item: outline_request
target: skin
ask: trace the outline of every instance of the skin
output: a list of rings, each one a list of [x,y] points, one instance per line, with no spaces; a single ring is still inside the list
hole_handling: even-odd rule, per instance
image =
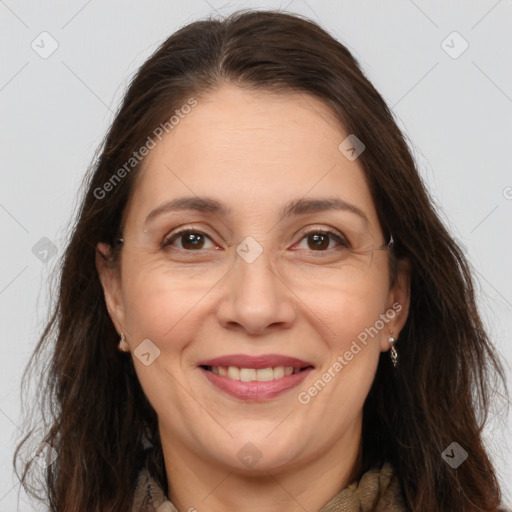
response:
[[[359,243],[382,245],[385,241],[360,161],[349,161],[337,147],[347,134],[327,105],[310,95],[261,92],[226,84],[198,99],[198,105],[148,154],[134,192],[124,212],[124,244],[118,268],[108,268],[99,253],[108,254],[109,246],[98,244],[97,266],[110,316],[120,334],[124,332],[143,391],[157,412],[171,500],[181,510],[216,511],[237,510],[275,512],[319,509],[360,474],[362,408],[374,378],[381,351],[388,351],[389,329],[397,339],[406,320],[409,303],[409,269],[401,264],[395,285],[390,287],[387,251],[375,251],[368,271],[357,280],[345,281],[335,255],[321,261],[313,243],[298,232],[305,227],[340,231],[349,225]],[[291,355],[312,363],[316,367],[300,386],[266,402],[242,401],[215,389],[196,366],[200,360],[234,353]],[[371,326],[397,301],[403,308],[359,353],[305,406],[298,401],[298,392],[307,391],[366,328]],[[287,201],[304,197],[330,197],[334,195],[360,208],[368,218],[368,226],[348,212],[328,211],[280,220],[277,211]],[[143,222],[149,212],[166,201],[185,195],[210,196],[228,205],[234,213],[228,217],[189,210],[167,214],[146,227]],[[182,237],[173,242],[174,248],[160,248],[161,240],[181,226],[196,229],[206,234],[200,254]],[[264,252],[250,264],[238,257],[235,248],[249,235],[260,243]],[[161,353],[146,367],[133,352],[147,338]],[[262,457],[253,467],[246,467],[236,455],[248,442],[256,446]],[[322,251],[332,250],[336,243],[333,239]],[[291,252],[290,247],[300,247],[303,256]]]

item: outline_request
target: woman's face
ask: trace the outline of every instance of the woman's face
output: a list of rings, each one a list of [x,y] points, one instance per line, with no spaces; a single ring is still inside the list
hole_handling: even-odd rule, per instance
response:
[[[328,465],[341,457],[355,462],[360,445],[363,404],[374,379],[380,352],[389,349],[390,329],[396,339],[407,317],[408,279],[401,269],[396,284],[391,288],[386,249],[358,255],[351,251],[383,246],[385,241],[360,162],[338,148],[347,136],[327,106],[310,95],[257,92],[226,85],[199,99],[197,105],[150,151],[126,211],[119,273],[108,269],[97,259],[110,314],[119,332],[125,334],[142,388],[158,415],[162,445],[168,461],[175,455],[240,472],[282,470],[323,458]],[[323,209],[308,200],[340,199],[341,207]],[[192,198],[173,209],[169,205],[182,197]],[[109,248],[101,243],[98,247],[104,254]],[[171,237],[185,228],[191,232]]]

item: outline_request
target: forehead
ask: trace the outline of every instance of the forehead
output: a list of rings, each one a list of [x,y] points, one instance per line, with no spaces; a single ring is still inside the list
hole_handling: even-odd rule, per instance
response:
[[[358,161],[349,161],[337,147],[348,135],[330,107],[315,97],[301,93],[274,93],[244,89],[231,85],[226,85],[197,98],[197,104],[187,115],[182,115],[174,128],[158,142],[145,159],[127,210],[128,220],[141,224],[150,211],[160,204],[178,197],[195,195],[213,197],[225,204],[239,216],[252,211],[258,217],[275,215],[283,204],[302,197],[339,197],[364,211],[370,222],[370,229],[376,229],[377,216],[362,167]]]

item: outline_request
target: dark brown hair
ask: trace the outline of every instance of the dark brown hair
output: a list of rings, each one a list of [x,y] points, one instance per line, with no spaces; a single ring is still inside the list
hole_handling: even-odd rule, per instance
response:
[[[470,268],[461,250],[442,223],[423,184],[405,140],[383,99],[370,83],[347,48],[312,21],[302,17],[274,11],[240,11],[222,20],[210,19],[189,24],[169,37],[137,72],[84,182],[85,194],[61,263],[58,294],[52,312],[24,375],[48,346],[51,352],[47,372],[41,372],[38,399],[42,410],[50,411],[50,418],[43,421],[43,436],[38,439],[54,447],[59,457],[43,471],[45,494],[50,511],[129,511],[134,483],[145,446],[151,444],[149,464],[159,483],[168,491],[156,415],[138,382],[130,355],[117,351],[118,335],[109,316],[95,264],[97,242],[107,242],[115,249],[110,264],[117,265],[120,247],[115,243],[122,229],[123,211],[134,189],[140,162],[100,198],[104,186],[171,114],[193,96],[198,99],[223,83],[281,93],[297,92],[315,96],[330,106],[347,132],[355,135],[367,146],[360,158],[382,226],[394,235],[393,258],[411,262],[411,303],[408,319],[398,341],[399,367],[393,369],[387,352],[381,354],[378,370],[363,410],[363,471],[386,460],[391,462],[400,479],[407,508],[416,512],[497,511],[501,498],[498,480],[482,439],[482,431],[488,417],[491,391],[507,385],[503,366],[484,329],[476,304]],[[453,470],[440,455],[455,440],[470,454],[466,461]],[[21,478],[15,465],[30,434],[19,443],[12,461],[25,489],[35,497],[27,478],[37,466],[33,460],[24,460]]]

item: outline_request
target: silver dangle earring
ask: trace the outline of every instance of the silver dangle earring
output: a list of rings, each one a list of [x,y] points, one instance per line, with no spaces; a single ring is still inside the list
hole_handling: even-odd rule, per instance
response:
[[[128,343],[127,343],[123,332],[121,334],[120,340],[118,344],[118,349],[123,352],[129,352],[130,350]]]
[[[398,358],[398,354],[394,345],[396,342],[395,338],[393,336],[389,336],[391,337],[388,337],[388,342],[390,343],[391,347],[390,352],[390,356],[394,367],[396,368],[397,366]],[[390,334],[392,334],[392,332],[390,329]]]

